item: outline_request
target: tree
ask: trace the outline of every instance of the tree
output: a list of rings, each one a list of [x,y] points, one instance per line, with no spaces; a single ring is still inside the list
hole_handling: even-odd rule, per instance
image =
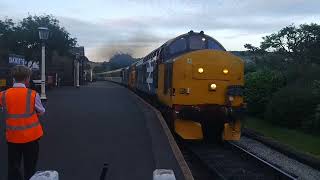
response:
[[[14,24],[12,20],[8,19],[4,21],[0,21],[0,34],[4,34],[0,38],[0,48],[7,53],[13,53],[23,55],[30,60],[39,60],[41,56],[40,46],[41,48],[41,42],[38,36],[38,27],[45,26],[50,30],[50,34],[49,38],[46,42],[47,49],[46,53],[49,64],[50,62],[53,51],[59,52],[59,55],[70,55],[69,50],[76,45],[77,42],[75,38],[71,38],[69,33],[62,27],[61,28],[57,19],[50,15],[45,15],[43,16],[29,16],[23,19],[18,24]]]
[[[15,37],[13,33],[14,33],[14,24],[12,20],[13,19],[6,19],[5,21],[1,21],[0,19],[0,54],[3,54],[8,52],[9,47],[15,46],[14,45],[14,41],[12,41]]]
[[[315,63],[320,64],[320,50],[319,52],[320,46],[320,25],[314,24],[303,24],[298,27],[291,25],[284,28],[277,32],[263,38],[264,41],[262,42],[260,47],[264,50],[268,50],[282,55],[286,57],[284,60],[288,61],[290,63],[302,64]]]
[[[135,61],[137,60],[130,55],[131,54],[122,53],[118,53],[114,55],[113,55],[110,59],[109,61],[111,69],[116,69],[124,67],[131,65],[134,61]]]
[[[277,32],[263,38],[260,47],[255,47],[249,44],[244,45],[248,50],[247,52],[252,54],[255,58],[253,65],[246,73],[245,90],[245,95],[248,106],[248,111],[255,115],[260,115],[264,114],[264,118],[270,122],[287,127],[307,130],[309,132],[319,132],[320,128],[319,108],[320,94],[320,25],[314,24],[304,24],[297,27],[292,25],[286,27]]]
[[[59,21],[52,16],[46,15],[48,16],[30,16],[22,20],[18,26],[16,31],[20,41],[18,43],[22,49],[26,52],[26,56],[30,58],[34,58],[38,56],[33,52],[38,52],[39,46],[41,43],[38,36],[38,27],[45,26],[50,30],[50,34],[49,38],[46,43],[49,56],[53,51],[57,51],[61,55],[68,55],[70,49],[76,45],[76,38],[71,38],[69,33],[65,29],[59,25]]]
[[[282,74],[276,71],[268,70],[264,69],[266,70],[260,70],[255,72],[251,72],[245,75],[245,99],[248,104],[248,109],[251,114],[256,115],[261,115],[265,111],[265,107],[266,105],[269,101],[272,96],[273,93],[277,91],[285,85],[285,79]]]
[[[104,62],[100,64],[99,65],[94,67],[93,72],[95,73],[99,73],[106,72],[111,70],[110,65],[110,63],[108,62]]]
[[[258,51],[259,49],[259,48],[254,46],[251,44],[246,44],[243,46],[251,52],[254,53]]]

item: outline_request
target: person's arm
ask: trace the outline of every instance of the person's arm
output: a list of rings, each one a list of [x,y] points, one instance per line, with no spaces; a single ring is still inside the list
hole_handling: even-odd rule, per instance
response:
[[[2,94],[4,93],[0,92],[0,111],[2,107]]]
[[[4,91],[0,92],[0,114],[4,113],[4,108],[6,107],[3,107],[4,105],[2,101],[2,97],[4,93],[2,92]]]
[[[42,104],[41,99],[38,93],[36,94],[35,103],[35,107],[36,111],[38,114],[39,115],[43,115],[45,113],[45,109],[43,105]]]

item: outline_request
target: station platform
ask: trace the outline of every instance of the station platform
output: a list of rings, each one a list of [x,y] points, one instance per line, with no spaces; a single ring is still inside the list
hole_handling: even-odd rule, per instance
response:
[[[180,151],[175,148],[175,143],[168,137],[167,132],[159,120],[159,115],[149,106],[142,101],[136,95],[126,88],[110,82],[96,82],[89,85],[78,88],[70,87],[61,87],[48,92],[48,100],[45,105],[47,110],[46,115],[41,120],[45,134],[40,141],[40,154],[38,166],[38,170],[54,170],[58,171],[61,180],[94,180],[99,179],[104,164],[108,164],[108,169],[105,180],[152,180],[152,174],[155,169],[173,169],[177,180],[189,179],[186,174],[188,169],[184,164]],[[5,180],[7,168],[7,149],[5,141],[3,123],[3,118],[1,118],[0,145],[0,180]]]

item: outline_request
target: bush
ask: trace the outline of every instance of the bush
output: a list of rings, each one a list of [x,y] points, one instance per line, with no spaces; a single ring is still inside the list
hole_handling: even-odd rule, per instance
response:
[[[320,79],[320,65],[312,64],[300,64],[302,65],[293,64],[291,65],[288,65],[287,68],[286,73],[285,71],[287,82],[288,84],[297,83],[304,86],[307,86],[311,84],[315,84],[317,80],[319,83]]]
[[[320,134],[320,103],[319,103],[316,108],[314,118],[314,124],[313,122],[315,129],[313,130],[319,134]]]
[[[265,114],[265,119],[273,123],[278,125],[283,126],[290,128],[294,128],[306,130],[310,130],[314,131],[319,128],[319,119],[317,119],[316,110],[320,101],[320,97],[314,93],[314,89],[309,87],[305,87],[294,85],[290,85],[292,86],[287,86],[281,89],[273,95],[273,96],[267,107]]]
[[[254,115],[263,115],[265,108],[266,104],[268,103],[272,96],[272,94],[285,85],[285,78],[280,73],[276,71],[264,70],[259,70],[259,71],[246,74],[245,78],[245,101],[247,102],[248,106],[248,112]]]

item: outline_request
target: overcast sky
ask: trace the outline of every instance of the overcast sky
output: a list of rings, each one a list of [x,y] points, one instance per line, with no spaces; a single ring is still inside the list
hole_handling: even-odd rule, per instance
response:
[[[50,14],[58,18],[60,22],[71,34],[71,36],[76,37],[79,45],[85,46],[86,54],[91,61],[102,61],[106,60],[114,53],[118,51],[124,51],[132,54],[136,57],[143,56],[169,39],[191,30],[198,31],[202,30],[222,43],[227,50],[243,50],[243,44],[250,43],[254,45],[259,45],[262,36],[267,35],[293,23],[297,24],[314,22],[319,24],[320,16],[320,0],[109,0],[79,0],[75,1],[65,0],[56,0],[52,1],[38,0],[0,0],[0,18],[3,19],[7,17],[17,20],[27,16],[28,14],[35,15],[39,15]]]

